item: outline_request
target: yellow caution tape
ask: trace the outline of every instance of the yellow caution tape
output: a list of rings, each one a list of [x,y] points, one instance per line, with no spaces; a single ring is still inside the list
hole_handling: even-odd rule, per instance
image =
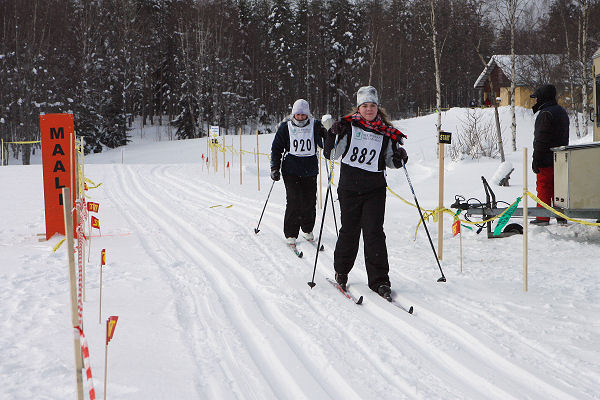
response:
[[[41,141],[39,140],[35,141],[23,141],[5,142],[2,143],[6,144],[30,144],[41,143]]]
[[[89,186],[88,184],[88,189],[93,189],[97,188],[103,184],[101,183],[100,183],[96,185],[93,181],[88,178],[85,178],[85,182],[90,184],[94,186]]]
[[[56,252],[61,245],[65,242],[66,238],[64,238],[58,242],[53,248],[53,252]]]
[[[462,223],[475,225],[490,222],[501,217],[510,207],[510,206],[500,214],[489,219],[480,221],[469,221],[458,218],[453,211],[444,207],[440,208],[439,207],[433,210],[429,210],[421,208],[423,219],[429,221],[429,218],[432,217],[434,223],[439,220],[439,215],[445,213],[449,214],[453,219],[454,221],[458,220]],[[387,187],[388,191],[405,203],[416,208],[417,206],[411,203],[400,196],[394,192],[391,188]],[[419,220],[415,232],[415,241],[416,239],[418,229],[423,220]],[[515,201],[513,204],[517,202]]]
[[[222,207],[229,208],[233,207],[233,204],[228,205],[226,206],[219,204],[220,205],[215,205],[208,207],[211,208],[215,208]]]
[[[542,201],[535,195],[528,191],[525,193],[536,202],[546,209],[563,218],[572,222],[584,225],[593,226],[600,226],[600,223],[594,223],[576,219],[571,218],[556,210],[548,205]]]

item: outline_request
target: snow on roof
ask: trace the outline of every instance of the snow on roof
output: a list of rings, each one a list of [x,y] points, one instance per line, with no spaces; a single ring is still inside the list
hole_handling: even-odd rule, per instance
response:
[[[518,86],[526,85],[532,79],[526,79],[540,74],[538,66],[543,58],[545,63],[551,66],[557,66],[561,63],[560,55],[552,54],[542,54],[538,55],[515,55],[515,69],[516,79],[515,84]],[[487,65],[477,79],[473,88],[483,87],[487,79],[497,65],[506,77],[510,80],[512,75],[511,72],[511,55],[493,55]]]

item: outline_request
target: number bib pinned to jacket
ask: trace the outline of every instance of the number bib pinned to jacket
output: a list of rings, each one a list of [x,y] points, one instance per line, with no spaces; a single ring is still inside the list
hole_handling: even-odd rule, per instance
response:
[[[307,157],[316,154],[316,145],[314,139],[314,119],[310,119],[310,121],[305,127],[300,127],[293,125],[291,121],[288,121],[288,129],[290,141],[290,149],[289,154],[301,157]]]
[[[383,139],[383,135],[378,134],[366,131],[352,125],[352,135],[349,148],[342,160],[342,162],[348,165],[372,172],[379,172],[379,157],[382,149]]]

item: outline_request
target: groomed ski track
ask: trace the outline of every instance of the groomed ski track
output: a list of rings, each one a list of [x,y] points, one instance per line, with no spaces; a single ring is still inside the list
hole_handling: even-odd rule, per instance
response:
[[[415,315],[410,315],[391,306],[367,288],[361,249],[349,286],[356,296],[364,295],[364,304],[359,308],[339,295],[323,278],[332,275],[335,230],[332,223],[325,227],[323,242],[327,250],[320,253],[315,280],[317,286],[312,290],[305,284],[311,277],[316,248],[299,238],[299,249],[305,253],[302,259],[293,256],[282,241],[283,206],[274,202],[268,205],[257,236],[253,231],[264,204],[262,197],[245,197],[224,181],[222,174],[208,175],[197,165],[116,165],[89,166],[95,176],[102,175],[104,202],[120,221],[119,229],[131,232],[146,254],[140,256],[153,261],[143,269],[165,283],[175,310],[179,339],[187,349],[198,398],[241,399],[558,399],[595,398],[589,389],[600,377],[590,370],[583,374],[579,364],[558,359],[555,351],[535,341],[535,336],[527,337],[510,318],[518,318],[519,306],[498,305],[493,316],[480,304],[452,288],[452,277],[447,284],[436,283],[435,270],[431,267],[429,280],[414,276],[397,266],[429,260],[431,254],[397,244],[389,247],[394,298],[406,306],[415,305]],[[511,348],[495,343],[499,336],[503,343],[511,343]],[[317,211],[317,231],[320,218]]]

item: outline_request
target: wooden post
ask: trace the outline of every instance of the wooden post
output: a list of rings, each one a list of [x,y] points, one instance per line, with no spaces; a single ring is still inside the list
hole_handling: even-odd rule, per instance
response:
[[[223,166],[224,178],[226,178],[226,145],[225,134],[224,132],[222,136],[223,138],[223,147],[222,145],[223,151]]]
[[[257,145],[256,149],[256,153],[257,171],[257,177],[258,187],[258,191],[260,191],[260,171],[259,152],[259,132],[257,128],[256,133]]]
[[[74,249],[73,226],[72,201],[70,194],[70,188],[63,188],[62,190],[65,227],[65,232],[67,244],[67,252],[69,268],[70,293],[71,305],[71,316],[74,338],[74,352],[76,373],[77,391],[77,400],[84,400],[82,373],[83,363],[81,349],[79,329],[78,304],[77,293],[77,278],[75,268]]]
[[[239,130],[240,148],[240,158],[239,162],[240,166],[240,185],[242,185],[242,146],[242,129],[240,126]]]
[[[321,149],[318,150],[319,156],[319,208],[322,209],[322,164]]]
[[[214,168],[216,174],[218,171],[218,151],[217,149],[218,139],[216,139],[217,143],[214,143],[213,147],[212,145],[214,156],[213,155],[214,160]]]
[[[105,340],[105,359],[104,378],[104,392],[103,390],[104,396],[104,400],[106,400],[107,379],[107,354],[108,344]],[[108,325],[108,320],[107,323]]]
[[[444,207],[443,199],[444,189],[444,154],[445,148],[443,143],[439,143],[439,184],[438,191],[439,195],[438,200],[438,206],[440,210]],[[443,255],[443,213],[440,211],[438,217],[438,259],[442,261]],[[439,129],[438,131],[438,137],[439,135]]]
[[[99,300],[99,324],[102,324],[101,319],[102,301],[102,279],[103,269],[102,262],[101,260],[100,267],[100,281]]]
[[[460,229],[459,234],[460,252],[460,271],[462,274],[463,270],[463,258],[462,235],[462,229]]]
[[[70,186],[69,188],[71,191],[74,190],[74,183],[73,176],[75,172],[73,168],[73,164],[74,152],[73,154],[74,146],[74,142],[73,133],[70,133],[69,157],[70,173]]]
[[[527,148],[523,148],[523,153],[523,222],[523,289],[526,293],[528,289],[528,207],[527,194],[528,190],[527,188],[528,184],[527,180],[528,168],[527,152]]]
[[[1,157],[1,166],[4,166],[4,142],[3,137],[1,140],[0,138],[1,144],[1,151],[0,149]]]

